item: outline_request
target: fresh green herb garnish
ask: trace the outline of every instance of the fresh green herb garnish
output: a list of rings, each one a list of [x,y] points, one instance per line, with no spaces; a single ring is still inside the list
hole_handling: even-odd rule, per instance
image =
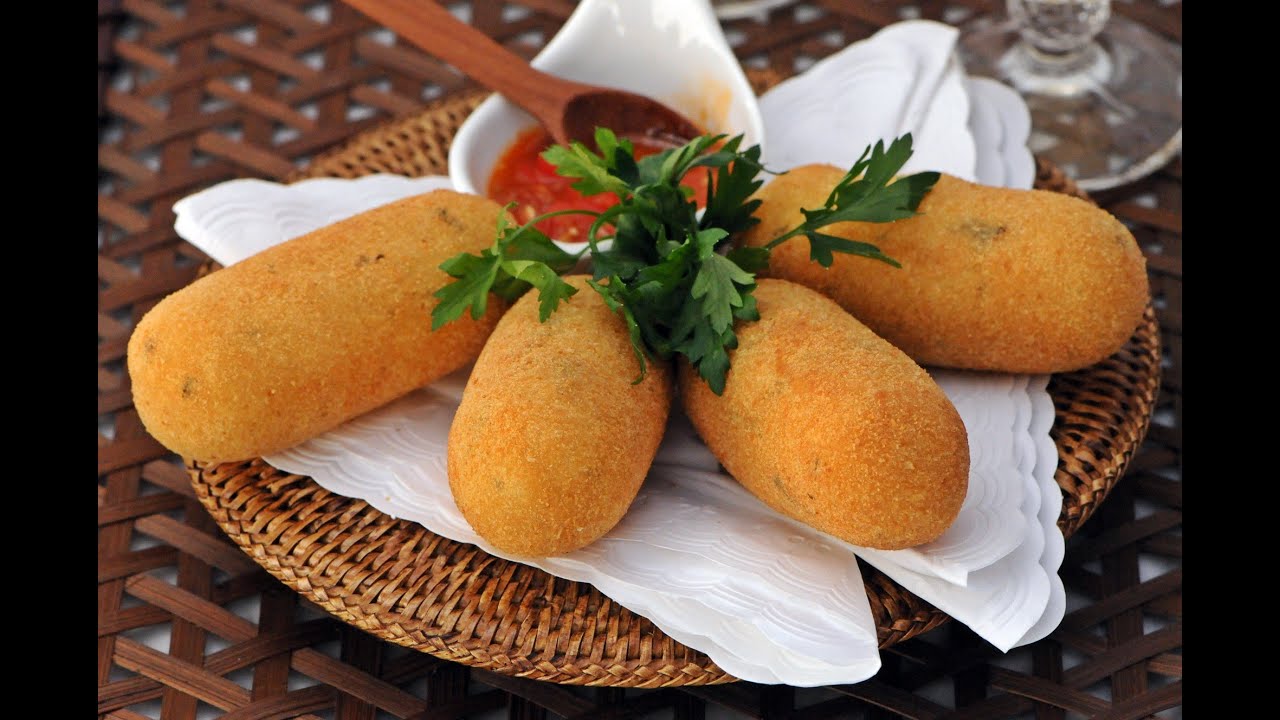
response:
[[[470,307],[472,319],[478,319],[485,314],[489,292],[509,301],[514,300],[533,286],[540,292],[540,320],[545,321],[560,303],[578,292],[559,277],[571,269],[581,255],[566,252],[532,226],[548,214],[519,227],[512,226],[504,213],[498,217],[497,242],[478,256],[464,253],[451,258],[439,267],[457,280],[433,294],[440,300],[432,312],[432,330],[437,329],[458,318]]]
[[[811,259],[829,268],[835,252],[860,255],[899,266],[875,246],[821,233],[821,228],[844,221],[887,222],[911,216],[939,175],[926,171],[892,181],[912,153],[911,134],[867,149],[837,184],[821,208],[802,210],[806,221],[762,247],[729,247],[729,237],[758,223],[753,214],[761,202],[751,197],[762,184],[759,146],[739,151],[742,137],[702,136],[682,146],[636,160],[631,143],[600,127],[595,134],[599,155],[580,143],[552,147],[541,155],[563,176],[579,178],[572,186],[585,196],[606,192],[616,193],[621,202],[603,211],[563,211],[540,216],[517,228],[500,220],[497,242],[479,255],[460,254],[440,266],[456,280],[434,294],[441,300],[433,312],[433,330],[461,316],[469,306],[473,319],[483,315],[490,290],[509,301],[534,286],[539,292],[541,321],[576,291],[560,278],[589,248],[593,265],[593,287],[626,321],[643,380],[648,353],[664,359],[683,354],[715,393],[722,394],[729,366],[728,351],[737,345],[734,322],[759,319],[754,297],[755,274],[767,267],[771,249],[799,235],[809,239]],[[564,252],[533,226],[543,218],[571,213],[595,216],[584,251],[576,254]],[[705,211],[700,216],[690,190],[678,184],[690,168],[711,167]]]

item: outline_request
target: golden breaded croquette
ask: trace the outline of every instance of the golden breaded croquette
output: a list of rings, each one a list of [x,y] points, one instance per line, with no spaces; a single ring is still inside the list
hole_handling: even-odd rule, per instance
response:
[[[127,359],[135,405],[147,430],[165,446],[184,457],[211,462],[242,460],[286,449],[443,376],[475,359],[506,304],[491,295],[487,315],[475,322],[467,316],[432,333],[430,314],[437,301],[432,294],[452,279],[437,266],[460,252],[478,252],[493,244],[501,207],[489,199],[440,190],[379,207],[275,246],[211,274],[164,299],[142,318],[130,340]]]
[[[539,322],[537,293],[530,292],[514,304],[490,337],[470,376],[448,437],[448,476],[455,502],[475,531],[497,549],[516,556],[537,557],[566,553],[591,543],[611,530],[628,510],[648,472],[664,432],[672,395],[671,371],[665,361],[651,360],[645,380],[633,385],[641,369],[633,353],[626,324],[587,283],[588,275],[564,277],[579,291],[544,322]]]
[[[755,292],[761,319],[737,325],[738,348],[730,352],[731,366],[722,396],[716,396],[685,360],[679,364],[679,385],[683,407],[698,432],[728,472],[758,498],[781,513],[855,545],[897,550],[937,539],[955,520],[967,492],[970,463],[966,430],[954,406],[924,370],[829,299],[808,288],[782,280],[761,279]]]
[[[825,233],[873,244],[903,265],[899,269],[869,258],[838,254],[829,270],[810,260],[808,240],[796,237],[773,250],[767,275],[800,283],[826,294],[880,335],[923,365],[1024,373],[1049,373],[1074,370],[1097,363],[1119,350],[1137,327],[1150,298],[1144,258],[1129,230],[1109,213],[1077,198],[1058,193],[986,187],[944,175],[918,206],[918,216],[890,223],[839,223],[823,229]],[[745,245],[762,245],[804,220],[799,209],[819,207],[844,172],[832,166],[813,165],[794,169],[763,188],[756,196],[764,201],[755,214],[762,221],[741,239]]]

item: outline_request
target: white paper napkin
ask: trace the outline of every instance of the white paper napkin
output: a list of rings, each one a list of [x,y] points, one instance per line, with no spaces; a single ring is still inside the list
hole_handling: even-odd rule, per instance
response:
[[[522,560],[562,577],[589,582],[620,603],[642,613],[674,637],[700,636],[698,647],[718,662],[727,657],[748,658],[788,684],[808,685],[855,681],[874,672],[875,632],[852,547],[771,511],[727,476],[709,470],[704,456],[692,467],[663,463],[657,465],[626,518],[604,539],[566,556]],[[364,499],[383,512],[420,523],[434,532],[505,558],[471,530],[454,503],[447,485],[446,438],[465,373],[456,373],[436,386],[421,390],[292,449],[265,459],[285,471],[307,475],[332,492]],[[876,559],[867,560],[930,601],[950,611],[1004,648],[1020,637],[1041,618],[1049,587],[1039,560],[1045,531],[1036,521],[1033,536],[1000,561],[970,574],[965,588]],[[1018,519],[1036,515],[1042,499],[1034,469],[1037,449],[1031,437],[1032,405],[1026,381],[1001,383],[999,392],[983,394],[993,379],[980,375],[981,382],[970,386],[962,376],[945,382],[980,455],[1003,454],[1026,490]],[[762,675],[741,675],[747,680],[766,681]]]
[[[287,185],[255,179],[239,179],[225,182],[181,199],[174,205],[176,233],[225,267],[273,245],[392,201],[442,188],[453,188],[447,177],[439,176],[414,178],[385,174],[375,174],[354,179],[314,178]]]
[[[755,682],[807,685],[858,682],[879,670],[876,634],[855,558],[855,553],[1003,649],[1040,638],[1058,624],[1066,605],[1058,573],[1064,545],[1056,524],[1062,497],[1053,479],[1057,450],[1048,435],[1054,412],[1043,378],[935,372],[970,431],[972,461],[971,490],[956,526],[935,543],[905,551],[884,552],[855,548],[772,512],[725,474],[682,415],[675,413],[649,479],[628,516],[607,538],[574,553],[531,563],[565,578],[590,582],[607,595],[651,620],[678,641],[704,651],[729,672]],[[1025,180],[1025,131],[1007,93],[966,80],[953,60],[954,31],[934,22],[895,25],[776,88],[762,100],[769,136],[767,163],[776,168],[817,160],[849,164],[868,142],[912,130],[917,141],[912,167],[1013,183]],[[309,475],[329,490],[365,500],[386,513],[416,521],[439,534],[493,551],[466,525],[449,494],[444,457],[448,429],[468,372],[464,370],[268,460],[286,471]],[[175,206],[178,233],[224,265],[233,263],[265,247],[404,196],[448,185],[445,179],[371,176],[354,180],[311,180],[288,186],[250,180],[231,181],[184,199]],[[852,109],[862,137],[827,118],[792,111],[785,125],[776,110],[791,102],[813,103],[811,82],[832,81],[821,101]],[[843,104],[845,95],[877,101]],[[853,157],[835,158],[846,146]]]
[[[749,680],[803,685],[854,682],[874,674],[878,665],[875,635],[851,548],[771,512],[729,479],[715,473],[718,467],[678,415],[644,495],[613,537],[570,556],[538,562],[555,575],[590,582],[616,600],[651,619],[675,638],[706,652],[730,672]],[[389,514],[418,521],[441,535],[483,545],[458,514],[449,493],[444,458],[448,428],[465,379],[465,370],[269,460],[278,467],[314,477],[320,484],[343,495],[361,498]],[[994,628],[1004,617],[984,618],[998,592],[1024,600],[1018,606],[1033,619],[1000,625],[1028,629],[1043,616],[1041,593],[1020,589],[1026,578],[993,583],[990,572],[965,570],[963,578],[970,588],[951,603],[946,596],[967,589],[943,579],[947,566],[919,548],[899,554],[917,555],[918,564],[866,557],[889,574],[1006,646],[1009,640]],[[950,389],[971,431],[976,468],[992,461],[998,475],[1025,474],[1025,443],[1017,439],[1019,432],[1030,438],[1030,419],[1017,411],[1018,389],[1026,401],[1026,385],[1008,378],[985,376],[973,388],[952,382]],[[670,548],[671,527],[656,523],[648,530],[643,521],[678,517],[697,506],[724,524],[741,521],[744,529],[738,545],[720,543],[696,550],[687,544]],[[764,538],[780,543],[772,552],[757,549],[745,556],[725,554],[726,548],[745,547]],[[743,567],[744,559],[775,556],[789,563],[779,567]],[[314,211],[327,217],[340,212],[334,204],[350,194],[337,192]],[[1027,523],[1021,502],[1006,522]],[[647,536],[661,539],[639,552],[631,552]],[[688,499],[715,490],[716,503]],[[246,222],[260,225],[265,213],[246,213]],[[813,593],[820,586],[840,589],[832,597]],[[232,250],[236,247],[235,232],[219,236]],[[681,568],[636,565],[643,558]],[[979,428],[991,429],[990,451]],[[706,587],[724,587],[726,595],[706,591]],[[987,487],[981,480],[971,483],[975,491]],[[222,228],[234,227],[223,212]],[[968,507],[982,507],[984,503],[969,499]],[[1006,523],[992,522],[983,527],[1008,527]],[[1024,549],[1018,562],[1035,554]],[[1024,567],[1011,561],[999,567]],[[761,523],[775,531],[761,532]]]
[[[805,72],[778,84],[759,99],[768,141],[763,156],[767,168],[785,170],[808,163],[828,163],[848,168],[866,147],[880,140],[889,141],[911,131],[915,152],[902,171],[906,173],[932,169],[968,180],[975,179],[975,143],[968,129],[969,100],[954,52],[957,32],[953,27],[930,21],[910,21],[890,25],[864,41],[857,42],[815,64]]]
[[[989,185],[1023,189],[1033,188],[1035,176],[1035,161],[1028,147],[1031,126],[1029,111],[1024,100],[1014,90],[1003,84],[988,78],[965,78],[965,86],[971,99],[969,125],[977,149],[975,174],[978,182]]]

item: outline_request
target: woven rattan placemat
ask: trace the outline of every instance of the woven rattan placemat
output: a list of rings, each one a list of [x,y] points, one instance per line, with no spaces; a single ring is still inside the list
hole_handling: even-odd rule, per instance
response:
[[[172,236],[171,200],[210,183],[237,175],[286,178],[315,153],[392,114],[420,112],[429,96],[465,90],[454,75],[412,50],[384,44],[342,6],[290,2],[161,4],[134,1],[118,8],[100,3],[99,482],[99,711],[122,717],[191,717],[202,704],[247,717],[306,714],[371,717],[375,707],[401,718],[429,710],[436,717],[455,717],[505,705],[513,716],[601,712],[626,715],[673,707],[679,716],[701,716],[707,701],[758,717],[804,706],[803,715],[892,711],[895,716],[940,717],[956,706],[967,717],[1008,717],[1033,708],[1050,718],[1065,710],[1133,717],[1181,703],[1181,493],[1180,488],[1181,164],[1097,200],[1131,224],[1148,255],[1165,356],[1165,381],[1150,437],[1133,461],[1127,478],[1071,544],[1063,574],[1079,605],[1050,639],[1004,658],[955,624],[887,650],[884,669],[873,681],[817,694],[743,685],[625,695],[613,690],[585,694],[461,667],[382,643],[313,612],[222,538],[177,467],[143,432],[132,412],[120,361],[130,325],[161,296],[190,281],[204,257]],[[767,26],[744,20],[730,25],[740,57],[784,75],[906,13],[957,21],[948,4],[830,2],[777,10]],[[472,21],[527,53],[550,35],[572,7],[558,2],[519,3],[534,12],[513,12],[502,3],[473,2]],[[1178,39],[1181,8],[1139,3],[1117,7]]]
[[[451,542],[413,523],[395,520],[364,503],[333,495],[308,478],[290,475],[258,461],[210,466],[198,463],[190,469],[197,495],[223,530],[248,554],[271,573],[331,613],[380,638],[444,658],[520,677],[566,683],[652,688],[733,681],[706,656],[678,644],[647,620],[612,602],[586,583],[561,582],[534,567],[494,558],[467,544]],[[1146,433],[1158,389],[1160,369],[1158,334],[1154,312],[1149,312],[1129,343],[1112,358],[1084,370],[1055,376],[1049,385],[1057,413],[1052,434],[1060,452],[1056,479],[1065,495],[1059,524],[1068,537],[1086,521],[1114,487]],[[476,91],[438,101],[420,114],[362,133],[347,144],[316,159],[302,176],[354,177],[374,173],[411,175],[446,174],[447,143],[484,94]],[[942,624],[946,616],[865,562],[862,569],[881,647],[888,647]],[[1052,167],[1041,162],[1036,183],[1039,188],[1083,196],[1073,183]],[[757,86],[769,85],[771,78],[753,70]]]

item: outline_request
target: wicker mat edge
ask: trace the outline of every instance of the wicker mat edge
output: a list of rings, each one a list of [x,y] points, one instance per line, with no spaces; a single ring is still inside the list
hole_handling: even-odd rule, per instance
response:
[[[588,585],[556,579],[539,570],[497,559],[471,546],[448,541],[414,524],[389,518],[362,502],[331,495],[308,478],[287,474],[259,460],[217,466],[189,465],[198,498],[235,543],[272,574],[341,619],[386,640],[444,658],[506,674],[570,684],[646,687],[710,684],[735,680],[703,654],[676,643],[649,622],[606,598]],[[1057,412],[1052,434],[1061,458],[1054,478],[1065,493],[1059,525],[1069,537],[1095,512],[1119,479],[1147,431],[1159,387],[1160,344],[1154,311],[1150,309],[1125,349],[1094,368],[1052,376],[1049,388]],[[426,112],[366,131],[315,161],[297,177],[355,177],[380,171],[411,176],[445,173],[449,141],[463,120],[487,95],[476,91],[437,102]],[[867,564],[861,565],[882,649],[942,625],[950,618]],[[1047,163],[1038,162],[1037,187],[1086,197],[1066,176]]]

